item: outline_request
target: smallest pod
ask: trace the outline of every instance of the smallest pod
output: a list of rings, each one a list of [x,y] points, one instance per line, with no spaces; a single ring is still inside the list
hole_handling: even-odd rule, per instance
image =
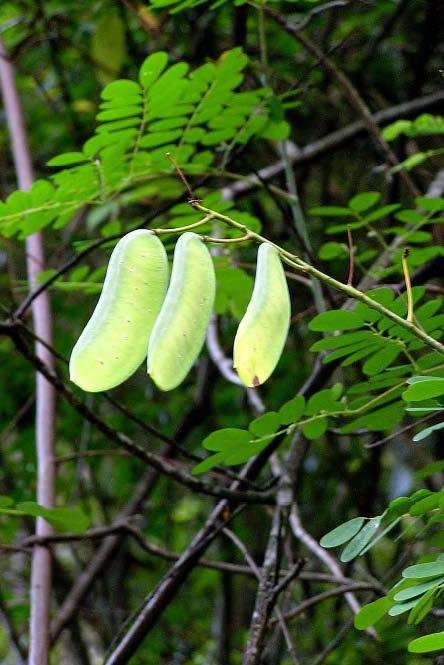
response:
[[[234,367],[244,385],[251,387],[257,386],[265,382],[273,372],[281,356],[289,330],[291,311],[289,292],[284,270],[277,250],[272,244],[262,243],[258,250],[255,280],[252,296],[247,308],[246,312],[239,325],[234,342],[233,359]]]

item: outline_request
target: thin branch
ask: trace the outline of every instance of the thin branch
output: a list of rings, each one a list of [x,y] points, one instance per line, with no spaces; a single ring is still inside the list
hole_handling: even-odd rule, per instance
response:
[[[228,528],[223,528],[222,533],[232,541],[243,556],[248,565],[249,568],[252,572],[258,581],[260,581],[262,576],[259,568],[243,542],[232,530]]]
[[[285,590],[294,579],[301,576],[302,569],[306,562],[306,559],[299,559],[293,567],[281,580],[276,586],[273,591],[273,594],[276,600],[281,593]]]
[[[299,23],[295,24],[294,29],[298,31],[302,30],[317,16],[323,13],[332,9],[341,8],[345,7],[350,4],[354,0],[331,0],[331,1],[317,7],[316,7],[308,12],[306,17],[301,21]]]
[[[275,607],[275,612],[277,616],[277,621],[279,624],[282,631],[289,655],[294,665],[301,665],[295,646],[291,638],[290,633],[283,614],[282,611],[279,607]]]
[[[224,528],[223,533],[228,536],[241,552],[248,564],[250,571],[260,583],[262,579],[262,574],[242,540],[236,536],[234,532],[227,528]],[[293,643],[290,636],[283,614],[279,607],[274,607],[274,611],[276,615],[276,620],[280,626],[286,643],[289,654],[293,661],[294,665],[299,665],[299,660]],[[273,597],[272,606],[274,605],[282,587],[283,589],[287,584],[287,579],[294,577],[294,571],[292,570],[284,576],[280,583],[273,589]],[[299,565],[297,572],[301,569]]]
[[[323,650],[309,665],[321,665],[328,656],[341,642],[345,636],[353,626],[353,619],[346,622],[331,641],[326,646]]]
[[[117,520],[114,524],[107,526],[94,527],[82,533],[54,533],[43,536],[30,536],[21,541],[20,546],[27,548],[37,545],[62,544],[62,543],[79,542],[87,540],[99,540],[122,531],[127,531],[129,525],[128,520],[119,521]]]
[[[63,456],[59,456],[55,458],[55,463],[58,465],[71,461],[77,461],[82,458],[99,457],[109,456],[112,457],[131,457],[130,453],[126,451],[122,450],[110,449],[95,449],[91,450],[86,450],[75,453],[69,454]]]
[[[407,322],[413,322],[414,318],[414,305],[411,282],[408,264],[408,260],[409,252],[408,248],[405,248],[402,254],[402,265],[404,277],[408,304],[407,309]]]
[[[371,443],[365,444],[364,445],[365,448],[370,449],[384,444],[392,440],[405,433],[410,431],[418,426],[423,424],[440,415],[436,413],[430,413],[422,418],[418,419],[393,433],[381,439],[379,439]]]
[[[35,402],[35,395],[30,395],[26,400],[19,408],[15,415],[0,433],[0,444],[6,441],[9,435],[17,426],[21,420],[28,412]]]
[[[363,590],[370,590],[376,593],[378,593],[373,584],[369,582],[356,582],[351,584],[338,586],[306,599],[307,600],[302,601],[293,609],[282,614],[285,620],[290,620],[302,614],[311,607],[332,597],[358,591]],[[271,625],[276,623],[277,619],[273,618],[269,621]]]

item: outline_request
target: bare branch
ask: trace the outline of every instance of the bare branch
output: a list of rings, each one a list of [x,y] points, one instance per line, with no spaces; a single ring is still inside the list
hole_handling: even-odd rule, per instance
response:
[[[273,513],[272,524],[263,563],[260,574],[259,586],[250,626],[248,640],[243,659],[243,665],[258,665],[261,656],[269,619],[275,603],[276,598],[273,592],[279,576],[279,572],[281,549],[281,540],[283,533],[283,511],[281,506],[277,506]]]

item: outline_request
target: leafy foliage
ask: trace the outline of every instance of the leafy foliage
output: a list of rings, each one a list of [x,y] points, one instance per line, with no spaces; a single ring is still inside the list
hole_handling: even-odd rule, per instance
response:
[[[424,521],[424,530],[432,530],[444,518],[444,493],[420,490],[407,497],[400,497],[392,501],[383,515],[371,519],[365,522],[363,518],[355,518],[337,527],[323,538],[320,543],[325,547],[335,547],[348,542],[341,555],[341,560],[346,562],[365,554],[405,518],[413,517]],[[417,624],[424,620],[440,597],[444,588],[444,555],[440,554],[435,557],[431,556],[423,557],[416,564],[408,566],[402,570],[401,577],[388,592],[387,596],[363,606],[355,618],[355,627],[362,630],[374,625],[387,614],[394,617],[409,612],[408,624]],[[436,650],[441,641],[437,634],[415,639],[409,645],[409,651],[418,653]],[[379,534],[375,535],[381,523],[385,527]],[[403,533],[407,535],[408,527]],[[434,543],[433,536],[429,540]]]
[[[391,266],[377,271],[378,278],[384,278],[397,273],[402,273],[401,262],[403,246],[409,245],[409,263],[412,268],[420,267],[424,262],[443,255],[443,249],[439,246],[431,247],[432,234],[427,228],[434,224],[439,224],[443,221],[444,199],[440,197],[432,198],[416,197],[416,207],[411,209],[403,208],[397,203],[393,203],[377,206],[381,195],[376,192],[363,192],[351,198],[346,206],[318,206],[310,209],[309,214],[327,219],[334,218],[340,219],[345,218],[345,222],[329,224],[324,232],[333,235],[351,232],[356,245],[356,232],[364,230],[384,248],[386,238],[396,238],[403,243],[393,254],[393,260]],[[328,241],[321,246],[320,257],[328,261],[347,258],[349,251],[346,243]],[[363,270],[372,261],[377,257],[378,251],[367,249],[361,252],[357,251],[354,256],[357,266]],[[392,218],[397,221],[388,224],[381,232],[374,226]]]
[[[29,192],[15,191],[0,207],[0,227],[3,234],[9,237],[16,234],[23,238],[51,224],[58,228],[65,226],[76,212],[87,206],[102,207],[113,199],[118,205],[124,193],[137,184],[169,173],[171,169],[168,152],[182,168],[192,173],[205,173],[214,160],[213,146],[223,144],[222,165],[236,144],[245,144],[254,136],[276,139],[286,138],[289,126],[283,121],[276,122],[271,119],[268,107],[271,91],[266,88],[243,92],[235,91],[243,81],[242,71],[249,60],[240,49],[232,49],[221,57],[217,63],[207,63],[191,72],[188,65],[181,61],[167,68],[168,57],[165,52],[158,52],[148,57],[139,69],[139,82],[123,79],[110,82],[102,91],[102,104],[96,119],[98,123],[95,135],[86,141],[81,151],[64,153],[49,161],[49,167],[64,167],[49,180],[37,180]]]

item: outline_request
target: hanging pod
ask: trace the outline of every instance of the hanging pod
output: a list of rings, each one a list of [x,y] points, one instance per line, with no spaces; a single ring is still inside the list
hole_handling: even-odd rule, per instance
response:
[[[148,372],[158,388],[165,391],[173,389],[183,381],[195,362],[202,348],[214,303],[215,293],[215,273],[211,256],[201,237],[196,234],[188,232],[180,236],[175,248],[171,280],[165,300],[149,341],[148,350]]]
[[[163,245],[153,232],[146,230],[137,230],[129,233],[118,242],[111,255],[100,298],[90,319],[74,347],[71,355],[69,367],[71,380],[84,390],[90,392],[104,391],[120,384],[135,372],[145,358],[149,338],[167,291],[169,270],[167,256]]]
[[[242,382],[248,387],[257,386],[265,382],[275,369],[283,350],[289,329],[291,312],[289,293],[284,271],[277,249],[269,243],[262,243],[258,251],[256,273],[253,293],[245,314],[239,325],[234,342],[233,358],[234,366]]]

